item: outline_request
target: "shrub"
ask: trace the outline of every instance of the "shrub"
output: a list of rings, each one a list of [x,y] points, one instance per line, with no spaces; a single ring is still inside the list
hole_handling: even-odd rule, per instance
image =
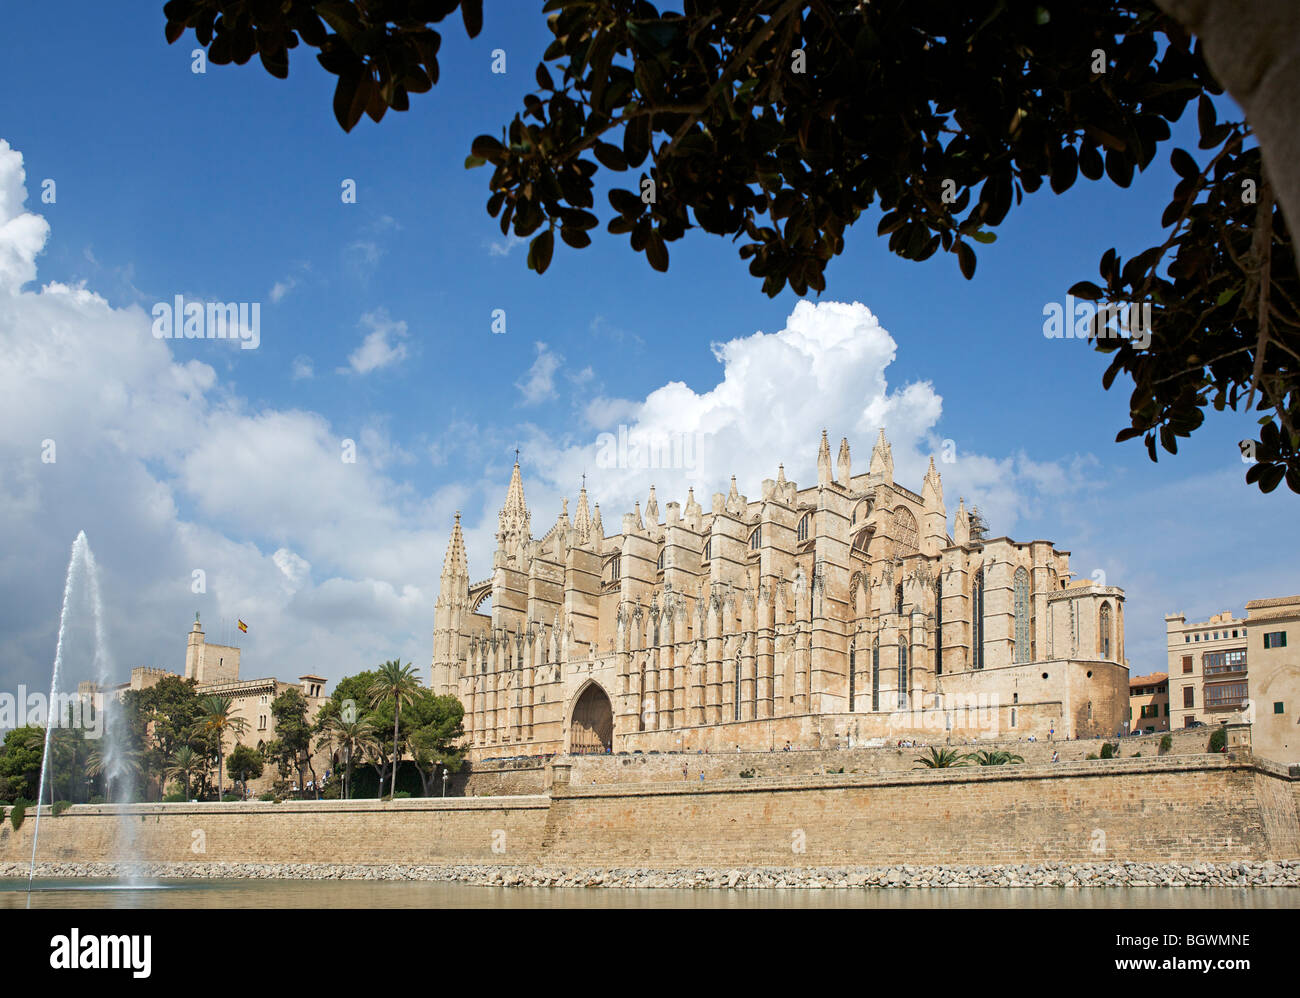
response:
[[[267,791],[258,795],[257,798],[260,801],[274,801],[276,798],[276,794],[271,791]]]
[[[162,802],[168,803],[185,802],[187,798],[182,787],[174,787],[170,790],[162,797]]]
[[[14,831],[18,831],[23,823],[28,802],[19,797],[14,803],[10,811],[10,820]]]
[[[392,799],[406,799],[411,797],[413,795],[408,791],[403,790],[399,791],[392,795]]]
[[[72,802],[65,800],[60,800],[55,802],[52,808],[52,815],[56,818],[72,806]]]
[[[1142,756],[1142,754],[1139,750],[1139,752],[1134,753],[1133,758],[1137,758]]]
[[[1120,748],[1119,743],[1103,743],[1100,754],[1100,759],[1108,759],[1120,757]]]
[[[1208,752],[1215,753],[1222,752],[1226,745],[1226,729],[1221,726],[1211,734],[1207,748]]]
[[[755,774],[755,770],[753,769],[740,770],[739,777],[745,779],[749,779],[754,778]]]
[[[1166,732],[1161,739],[1159,745],[1159,754],[1163,755],[1171,751],[1172,745],[1172,736]]]
[[[95,805],[102,805],[106,803],[105,796],[96,794],[91,797],[88,803]]]
[[[222,796],[222,802],[239,802],[242,798],[237,794],[229,794],[229,793]]]
[[[1086,757],[1086,759],[1091,760],[1096,760],[1100,758],[1096,753],[1089,753]]]

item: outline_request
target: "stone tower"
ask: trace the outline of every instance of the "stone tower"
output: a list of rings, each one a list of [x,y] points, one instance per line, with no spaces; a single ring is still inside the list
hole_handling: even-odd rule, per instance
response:
[[[435,610],[434,640],[430,679],[430,686],[437,695],[457,695],[458,664],[463,658],[461,636],[466,616],[469,612],[468,599],[469,580],[467,558],[458,510],[455,516],[455,523],[444,560]]]
[[[530,516],[525,500],[519,463],[516,458],[507,492],[505,503],[499,514],[499,527],[497,539],[496,567],[522,567],[527,556],[526,548],[531,539]]]

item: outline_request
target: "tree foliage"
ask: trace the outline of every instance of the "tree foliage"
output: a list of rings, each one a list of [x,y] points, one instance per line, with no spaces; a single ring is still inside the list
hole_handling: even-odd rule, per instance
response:
[[[629,184],[607,190],[606,227],[661,272],[669,267],[669,245],[694,229],[731,238],[765,293],[823,291],[826,265],[845,248],[845,231],[871,209],[892,253],[917,262],[950,251],[966,279],[977,271],[976,244],[990,243],[1014,207],[1045,186],[1059,195],[1081,180],[1128,187],[1171,137],[1170,124],[1195,104],[1205,164],[1176,148],[1170,160],[1180,179],[1162,219],[1165,238],[1125,260],[1114,247],[1100,257],[1102,284],[1076,283],[1080,297],[1152,305],[1151,338],[1095,336],[1096,349],[1114,355],[1103,379],[1108,389],[1121,371],[1133,379],[1129,422],[1116,439],[1142,436],[1153,461],[1202,424],[1207,406],[1258,411],[1259,438],[1242,442],[1247,480],[1270,492],[1282,481],[1300,493],[1300,289],[1291,239],[1245,122],[1218,122],[1214,97],[1222,92],[1191,35],[1151,0],[719,0],[683,0],[681,12],[662,11],[644,0],[552,0],[544,6],[553,38],[535,69],[536,87],[507,126],[473,140],[466,166],[491,165],[487,209],[505,232],[530,240],[527,266],[542,274],[553,258],[556,239],[583,249],[601,220],[595,194],[601,169]],[[440,36],[432,27],[459,9],[470,38],[482,27],[482,0],[351,0],[169,0],[164,9],[169,42],[192,28],[214,63],[246,62],[256,53],[273,76],[288,75],[288,51],[303,41],[337,80],[333,110],[346,130],[368,112],[375,121],[437,83]]]

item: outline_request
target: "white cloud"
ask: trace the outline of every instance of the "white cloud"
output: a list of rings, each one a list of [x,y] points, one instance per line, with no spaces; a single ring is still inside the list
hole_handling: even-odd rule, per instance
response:
[[[360,345],[348,358],[349,368],[339,368],[340,372],[364,374],[396,364],[406,359],[408,352],[407,345],[402,342],[408,335],[406,321],[392,320],[384,308],[362,315],[360,325],[370,330]]]
[[[138,306],[114,308],[88,288],[56,283],[27,291],[48,230],[44,220],[23,211],[22,158],[0,142],[0,521],[5,524],[0,552],[0,688],[48,683],[68,549],[78,530],[85,530],[102,572],[109,642],[119,679],[135,664],[182,670],[185,636],[197,608],[215,636],[221,621],[241,617],[251,625],[243,643],[245,675],[293,677],[310,670],[334,679],[395,655],[423,664],[429,656],[428,630],[450,515],[466,495],[463,487],[425,498],[381,470],[409,459],[377,426],[337,429],[315,412],[248,407],[215,373],[224,353],[203,354],[208,342],[186,344],[188,359],[178,359],[172,342],[152,337],[150,315]],[[90,656],[68,657],[65,681],[89,678]],[[344,437],[357,438],[355,464],[342,460]],[[202,571],[203,592],[194,591],[195,571]],[[73,623],[85,630],[84,609]]]
[[[6,140],[0,139],[0,293],[14,293],[36,277],[35,257],[43,248],[49,233],[49,225],[42,217],[22,210],[26,199],[25,176],[21,154],[11,148]]]
[[[515,248],[527,245],[529,240],[511,233],[505,239],[490,241],[488,245],[490,255],[494,257],[507,257]]]
[[[537,357],[524,378],[515,384],[521,394],[521,405],[534,405],[556,397],[554,383],[556,374],[563,363],[563,357],[551,350],[545,342],[536,342]]]
[[[272,303],[278,303],[290,292],[297,286],[297,282],[295,278],[287,276],[284,280],[275,282],[268,294]]]
[[[292,361],[291,379],[295,381],[299,380],[310,379],[314,376],[314,368],[312,359],[308,356],[304,355],[299,355]]]

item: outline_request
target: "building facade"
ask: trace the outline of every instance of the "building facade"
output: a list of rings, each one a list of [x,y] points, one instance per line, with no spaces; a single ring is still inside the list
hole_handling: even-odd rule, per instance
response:
[[[1254,752],[1262,757],[1293,765],[1300,763],[1300,680],[1300,595],[1246,602],[1249,633],[1248,652],[1251,665],[1252,739]]]
[[[165,676],[195,680],[197,695],[229,697],[232,702],[232,716],[245,721],[243,734],[237,735],[230,729],[223,736],[223,755],[227,756],[240,743],[260,749],[277,737],[271,706],[276,697],[289,689],[297,689],[306,701],[308,721],[313,720],[327,697],[325,693],[326,679],[312,674],[303,675],[294,683],[272,678],[240,679],[240,651],[238,647],[208,643],[197,612],[194,623],[188,635],[183,675],[160,668],[138,667],[132,669],[130,681],[114,688],[112,692],[118,699],[126,690],[145,690],[157,685]],[[247,781],[250,791],[255,792],[270,788],[279,774],[268,764],[261,779]],[[319,779],[324,780],[329,756],[319,751],[312,759]],[[233,780],[228,770],[225,774],[227,793],[231,790]],[[93,684],[83,684],[79,692],[93,693]]]
[[[1191,726],[1198,722],[1208,724],[1242,720],[1249,694],[1247,637],[1248,621],[1223,611],[1202,622],[1187,623],[1184,614],[1166,615],[1170,717],[1170,727],[1177,728]]]
[[[1154,673],[1146,676],[1134,677],[1130,680],[1129,727],[1131,733],[1150,733],[1170,730],[1170,702],[1168,688],[1168,676],[1164,673]]]
[[[442,571],[437,599],[430,681],[435,692],[460,697],[471,758],[595,751],[712,751],[844,746],[908,737],[938,744],[951,739],[1108,736],[1126,728],[1129,696],[1122,589],[1072,577],[1068,555],[1048,542],[986,537],[982,519],[959,503],[950,533],[941,480],[932,460],[918,494],[894,482],[892,452],[882,430],[866,471],[854,473],[848,441],[842,441],[834,468],[825,432],[819,445],[817,484],[802,488],[786,479],[782,465],[753,500],[736,489],[715,493],[706,512],[693,495],[660,508],[653,486],[610,536],[583,488],[571,520],[566,499],[555,523],[535,540],[517,462],[500,513],[492,575],[472,581],[457,513]]]

